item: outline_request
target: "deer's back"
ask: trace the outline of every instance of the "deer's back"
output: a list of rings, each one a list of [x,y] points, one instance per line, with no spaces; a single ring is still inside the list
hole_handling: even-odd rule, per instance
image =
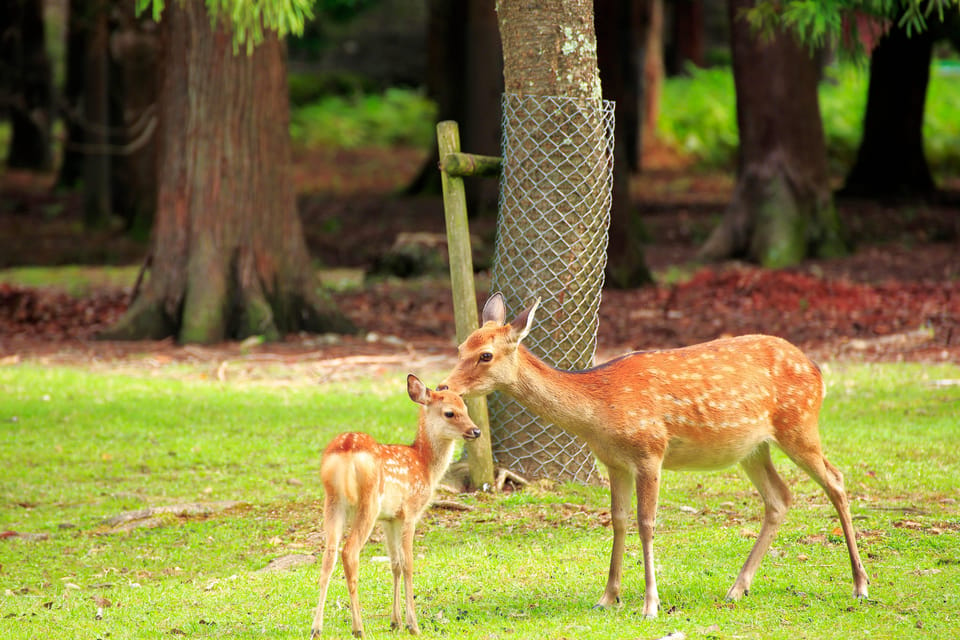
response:
[[[738,462],[764,440],[788,438],[795,429],[816,420],[824,392],[819,368],[796,347],[782,339],[770,336],[753,335],[722,339],[678,349],[631,353],[582,373],[603,409],[598,417],[591,444],[600,459],[651,452],[662,456],[666,468],[717,468]]]

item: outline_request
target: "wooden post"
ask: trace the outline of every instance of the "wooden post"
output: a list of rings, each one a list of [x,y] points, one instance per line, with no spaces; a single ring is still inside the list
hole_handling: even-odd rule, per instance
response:
[[[458,344],[478,327],[476,296],[473,273],[472,256],[463,179],[449,174],[441,168],[441,175],[452,290]],[[470,416],[482,432],[481,437],[467,444],[470,483],[474,489],[481,489],[494,484],[494,472],[488,411],[485,396],[465,399]],[[459,129],[455,121],[444,121],[437,124],[437,134],[441,166],[446,155],[460,151]]]

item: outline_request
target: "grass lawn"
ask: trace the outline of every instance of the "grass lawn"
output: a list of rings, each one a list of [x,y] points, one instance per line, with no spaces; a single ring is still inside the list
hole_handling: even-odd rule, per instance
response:
[[[317,554],[321,547],[321,488],[317,472],[321,447],[338,431],[364,429],[382,441],[409,442],[415,429],[416,409],[406,396],[402,372],[347,385],[217,381],[186,367],[167,367],[158,375],[46,367],[27,362],[0,367],[0,584],[0,638],[307,638],[316,601],[319,566],[315,563],[284,571],[262,571],[276,557]],[[956,492],[960,470],[960,368],[953,366],[832,364],[826,368],[829,390],[821,425],[826,455],[845,472],[861,551],[871,582],[869,602],[854,601],[848,560],[834,512],[822,491],[778,452],[775,461],[794,493],[795,504],[756,576],[751,594],[735,604],[723,600],[758,531],[762,504],[738,469],[706,474],[664,473],[655,545],[662,610],[656,621],[641,619],[643,583],[635,522],[628,543],[621,609],[591,610],[604,585],[612,535],[608,522],[606,488],[538,483],[514,494],[460,496],[471,512],[429,511],[418,530],[414,584],[423,635],[474,638],[659,638],[676,631],[692,638],[953,638],[960,627],[960,511]],[[362,554],[360,597],[368,636],[389,635],[390,577],[380,542],[367,545]],[[199,502],[211,509],[191,515],[160,514],[151,527],[124,529],[106,524],[108,518],[141,508]],[[326,637],[349,636],[350,624],[342,573],[338,568],[327,605]]]

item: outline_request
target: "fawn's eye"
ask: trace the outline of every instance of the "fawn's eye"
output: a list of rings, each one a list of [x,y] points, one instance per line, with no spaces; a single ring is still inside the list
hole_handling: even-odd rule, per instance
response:
[[[443,413],[444,417],[450,419],[454,417],[454,412],[448,410]]]
[[[483,352],[482,354],[481,352],[479,359],[483,362],[490,362],[493,358],[493,354],[490,352]]]

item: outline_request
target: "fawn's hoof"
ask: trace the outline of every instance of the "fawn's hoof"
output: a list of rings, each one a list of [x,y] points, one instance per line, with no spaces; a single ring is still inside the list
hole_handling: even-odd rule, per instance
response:
[[[594,610],[604,610],[608,609],[612,607],[618,607],[622,605],[621,599],[618,595],[612,603],[607,603],[602,600],[595,604],[592,608]]]

